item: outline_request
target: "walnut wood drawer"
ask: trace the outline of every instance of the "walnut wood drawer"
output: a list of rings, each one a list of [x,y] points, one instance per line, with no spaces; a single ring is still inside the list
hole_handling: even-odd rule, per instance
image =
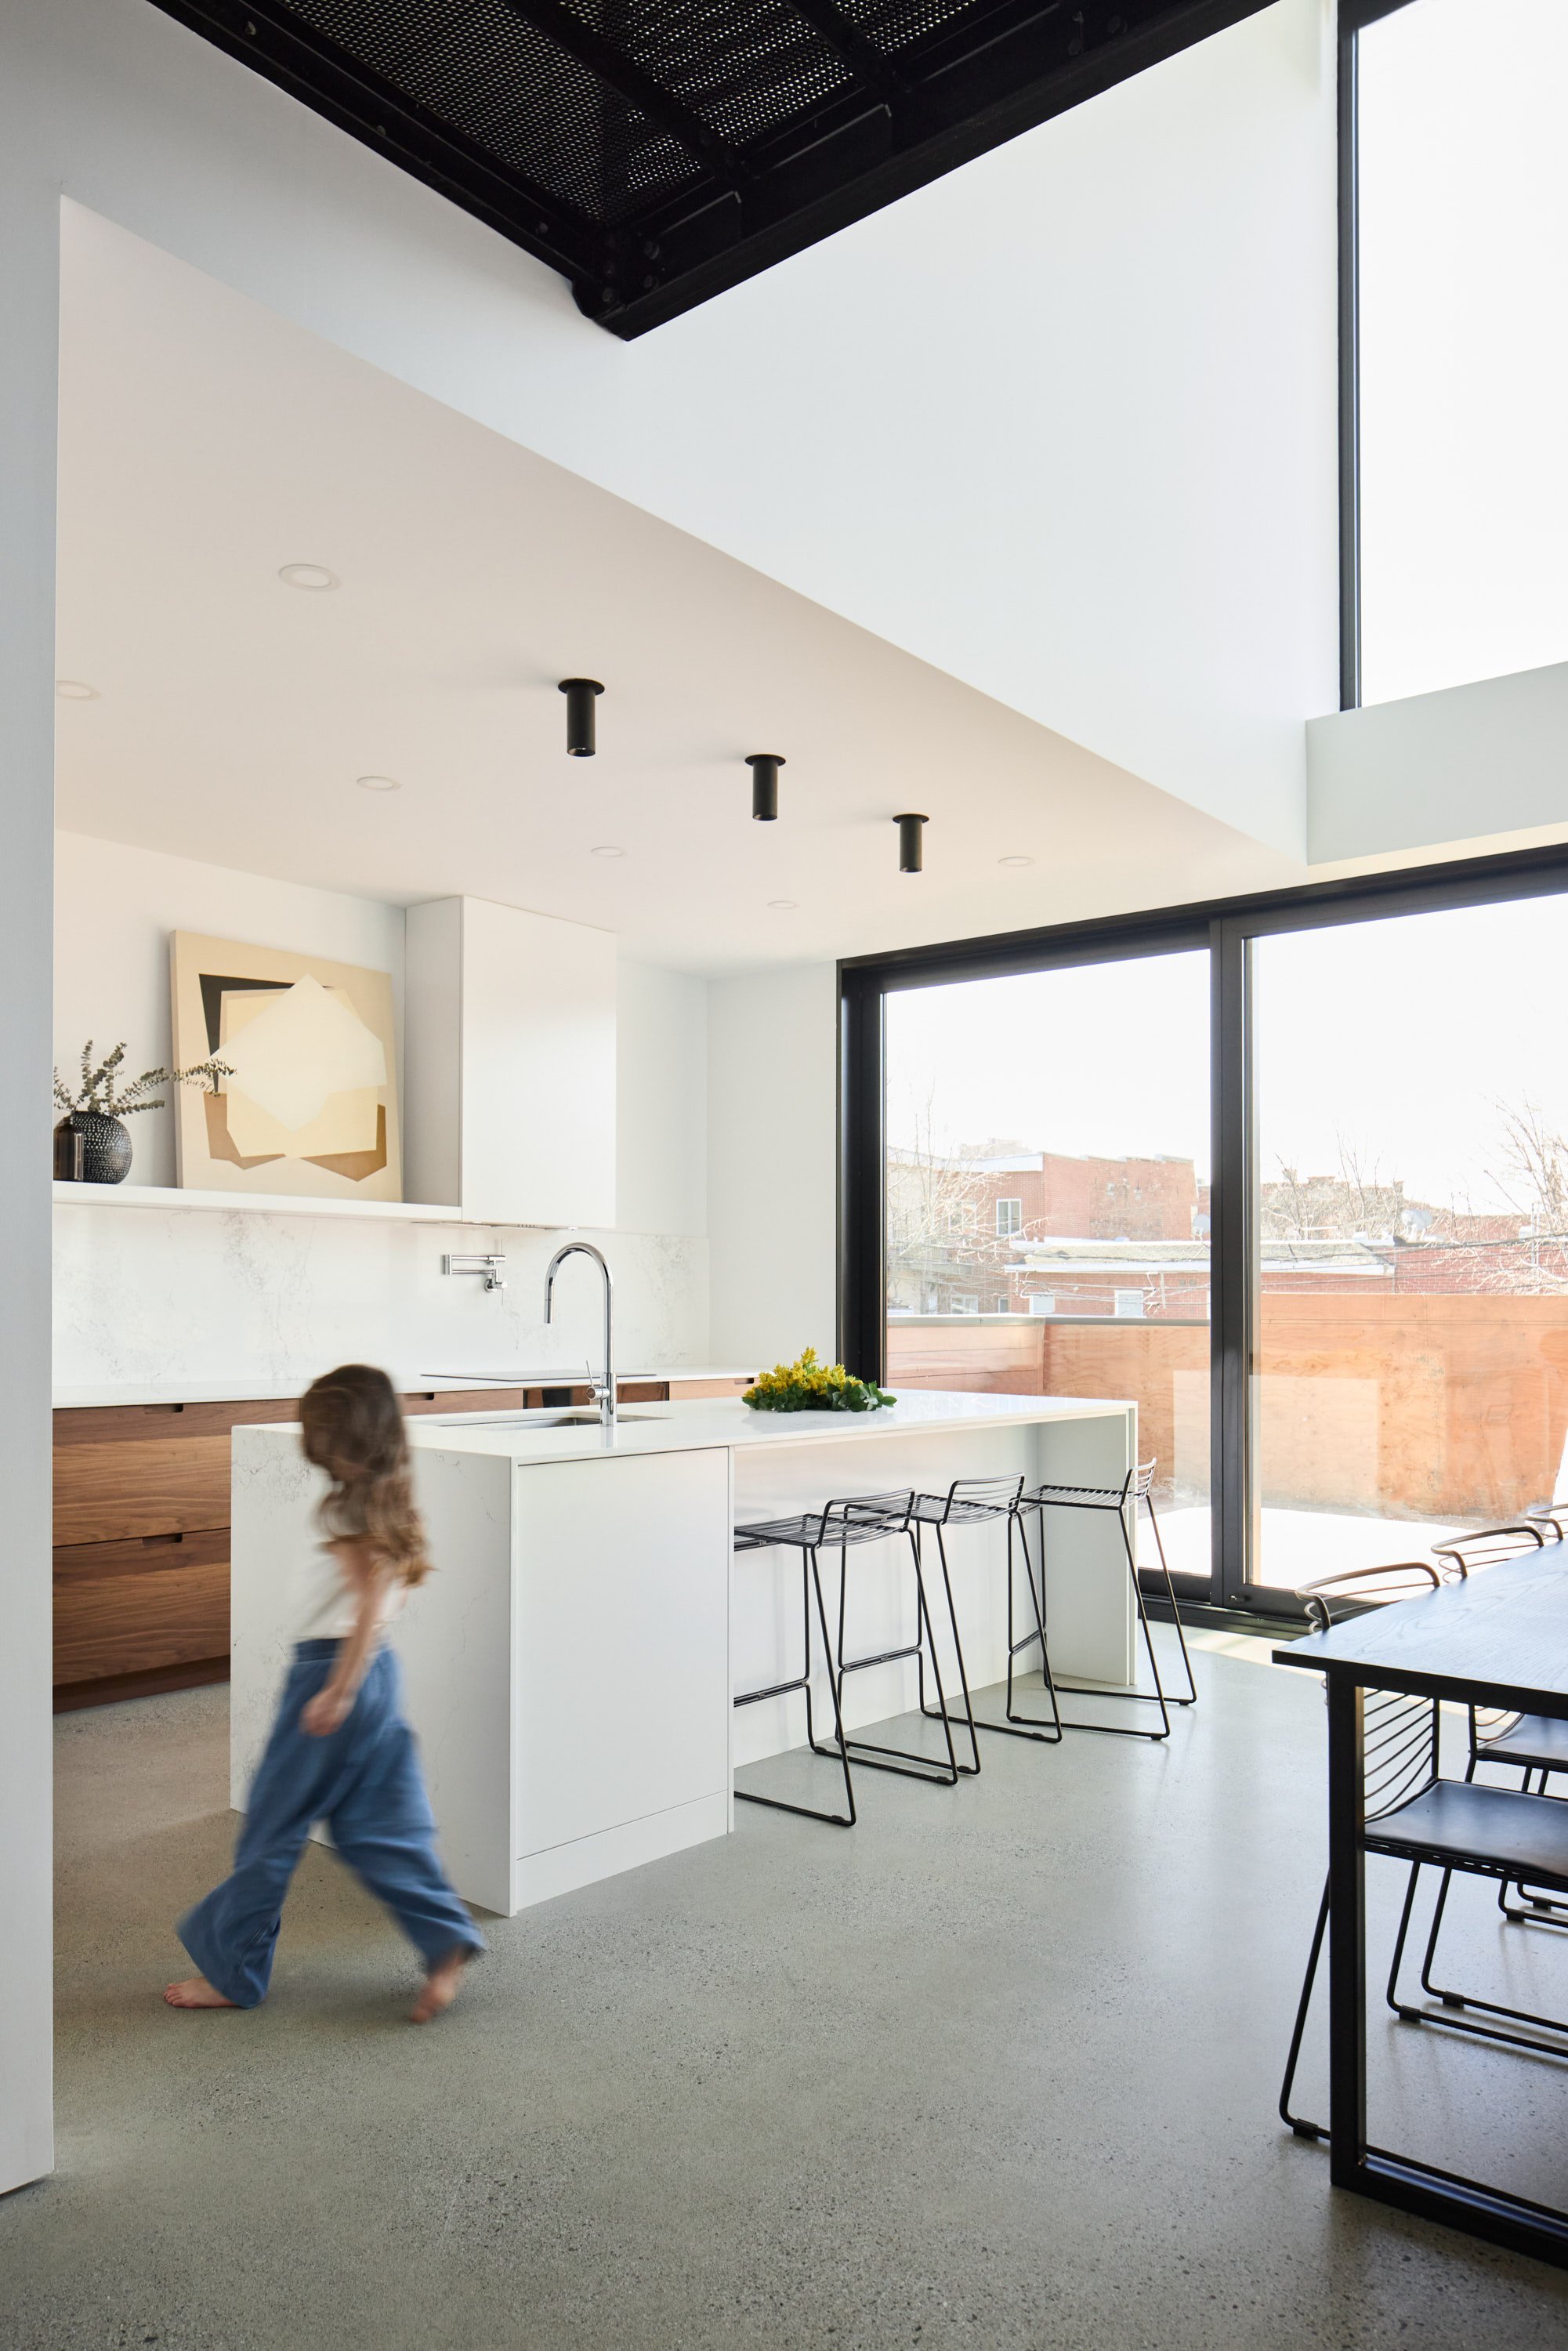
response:
[[[131,1442],[158,1437],[225,1437],[235,1426],[286,1423],[298,1419],[297,1398],[58,1408],[52,1415],[56,1449],[87,1444]]]
[[[55,1550],[55,1683],[65,1686],[226,1656],[229,1645],[229,1536],[225,1528],[158,1540],[110,1541],[70,1546]]]
[[[55,1545],[72,1546],[150,1534],[227,1528],[230,1518],[230,1435],[223,1434],[150,1437],[138,1435],[108,1442],[70,1442],[55,1447]]]

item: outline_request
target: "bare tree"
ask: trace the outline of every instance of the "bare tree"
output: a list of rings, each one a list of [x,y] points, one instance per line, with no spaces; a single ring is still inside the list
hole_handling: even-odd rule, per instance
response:
[[[1562,1234],[1568,1230],[1568,1142],[1549,1122],[1541,1107],[1525,1098],[1515,1103],[1494,1101],[1501,1131],[1501,1165],[1486,1172],[1506,1199],[1526,1217],[1539,1234]]]
[[[1279,1180],[1260,1185],[1261,1232],[1267,1238],[1309,1240],[1391,1237],[1401,1229],[1406,1206],[1403,1180],[1384,1181],[1377,1165],[1354,1143],[1338,1137],[1339,1173],[1333,1176],[1302,1176],[1298,1167],[1281,1159]]]
[[[1260,1227],[1265,1237],[1278,1238],[1307,1238],[1314,1237],[1315,1185],[1313,1179],[1303,1178],[1295,1166],[1279,1159],[1280,1180],[1260,1185]]]
[[[1278,1179],[1260,1186],[1262,1237],[1277,1240],[1372,1239],[1400,1242],[1393,1259],[1401,1286],[1526,1297],[1568,1294],[1568,1142],[1539,1104],[1522,1097],[1518,1102],[1493,1101],[1500,1131],[1495,1165],[1483,1170],[1486,1187],[1509,1204],[1509,1214],[1477,1213],[1469,1198],[1443,1209],[1406,1200],[1404,1179],[1385,1180],[1379,1166],[1353,1138],[1338,1137],[1338,1175],[1302,1176],[1298,1167],[1281,1159]]]
[[[1368,1163],[1360,1145],[1339,1134],[1335,1136],[1340,1166],[1340,1178],[1344,1190],[1351,1235],[1383,1238],[1400,1232],[1406,1205],[1404,1179],[1384,1182],[1377,1160]]]
[[[1541,1106],[1525,1097],[1512,1103],[1493,1098],[1500,1132],[1499,1163],[1484,1171],[1489,1185],[1506,1200],[1524,1228],[1517,1237],[1476,1238],[1469,1249],[1466,1287],[1478,1291],[1519,1296],[1555,1296],[1568,1293],[1568,1142],[1549,1120]],[[1471,1216],[1466,1220],[1472,1226],[1484,1220]]]
[[[890,1301],[919,1312],[942,1301],[944,1293],[977,1281],[1009,1253],[981,1224],[987,1186],[976,1164],[984,1149],[967,1145],[952,1152],[936,1148],[937,1126],[934,1088],[912,1109],[910,1146],[890,1150],[887,1165],[888,1279]]]

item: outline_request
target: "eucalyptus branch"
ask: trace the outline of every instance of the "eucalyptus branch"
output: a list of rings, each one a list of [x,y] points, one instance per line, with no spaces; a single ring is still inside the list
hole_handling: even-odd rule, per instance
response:
[[[202,1084],[215,1092],[219,1079],[234,1075],[230,1065],[214,1057],[183,1070],[158,1068],[145,1071],[120,1091],[115,1078],[128,1047],[123,1040],[95,1070],[92,1064],[93,1045],[90,1040],[83,1050],[79,1089],[73,1098],[56,1068],[54,1074],[54,1094],[57,1106],[69,1113],[91,1113],[120,1118],[166,1106],[163,1095],[152,1098],[155,1089],[170,1085]]]

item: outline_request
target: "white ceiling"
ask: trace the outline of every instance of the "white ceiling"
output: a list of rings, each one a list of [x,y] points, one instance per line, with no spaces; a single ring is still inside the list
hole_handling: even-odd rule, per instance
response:
[[[67,829],[396,903],[465,891],[615,930],[627,953],[699,972],[858,953],[1270,885],[1300,867],[711,548],[448,409],[118,229],[68,207],[62,303],[58,675],[91,684],[97,699],[58,703],[58,820]],[[577,673],[603,679],[597,758],[568,760],[558,679]],[[745,753],[784,753],[780,821],[753,823]],[[895,813],[927,812],[926,873],[897,872]],[[325,594],[287,589],[277,574],[292,561],[327,565],[342,583]],[[356,789],[365,772],[398,778],[394,794]]]

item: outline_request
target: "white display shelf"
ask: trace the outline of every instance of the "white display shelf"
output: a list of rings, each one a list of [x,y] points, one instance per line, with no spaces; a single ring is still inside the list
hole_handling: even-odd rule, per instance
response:
[[[52,1186],[55,1204],[97,1208],[123,1207],[268,1215],[298,1215],[454,1224],[468,1222],[457,1207],[417,1202],[328,1197],[120,1184],[112,1185],[55,1180]]]

